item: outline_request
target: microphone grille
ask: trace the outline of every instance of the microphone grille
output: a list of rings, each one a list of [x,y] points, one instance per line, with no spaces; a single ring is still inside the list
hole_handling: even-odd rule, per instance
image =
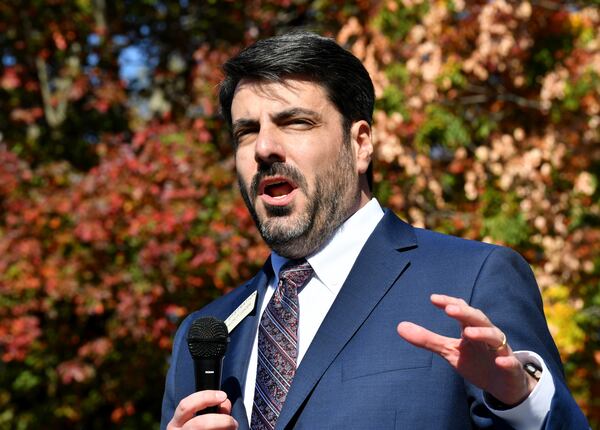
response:
[[[190,353],[194,359],[199,359],[222,358],[225,354],[227,348],[227,344],[229,340],[227,327],[223,321],[213,317],[202,317],[195,320],[192,324],[188,332],[187,340]]]

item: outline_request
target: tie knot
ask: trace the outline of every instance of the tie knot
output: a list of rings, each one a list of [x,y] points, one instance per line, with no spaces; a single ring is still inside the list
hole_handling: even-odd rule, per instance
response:
[[[303,287],[313,274],[313,270],[309,263],[303,258],[301,259],[291,260],[283,265],[279,273],[280,282],[286,282],[292,284],[297,290]]]

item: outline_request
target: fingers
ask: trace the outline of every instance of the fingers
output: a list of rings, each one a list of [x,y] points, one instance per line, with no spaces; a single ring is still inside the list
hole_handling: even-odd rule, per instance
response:
[[[461,338],[454,338],[442,336],[413,323],[403,322],[399,324],[397,330],[400,336],[413,345],[427,349],[441,356],[464,378],[492,395],[497,399],[508,405],[516,405],[530,393],[538,382],[533,378],[528,377],[521,364],[513,353],[503,332],[491,322],[481,310],[474,308],[461,299],[445,295],[433,294],[430,302],[461,324],[462,329]]]
[[[427,349],[438,354],[442,354],[452,345],[458,341],[458,340],[440,335],[413,323],[404,321],[397,326],[397,331],[400,336],[410,343],[416,346]]]
[[[449,296],[434,294],[431,295],[431,300],[434,305],[444,310],[447,315],[459,321],[464,326],[492,327],[493,325],[486,315],[481,311],[468,305],[464,300]]]
[[[489,319],[482,311],[467,304],[463,299],[439,294],[431,294],[431,302],[437,307],[443,309],[447,315],[457,320],[463,327],[462,337],[471,341],[483,342],[487,345],[489,350],[494,352],[500,356],[510,355],[510,349],[507,344],[507,339],[503,332],[492,323]]]
[[[482,311],[469,305],[462,299],[440,294],[432,294],[430,298],[432,303],[437,307],[444,310],[446,314],[460,323],[463,329],[461,337],[466,340],[485,344],[491,352],[495,352],[497,356],[503,356],[510,355],[511,351],[504,334],[500,329],[496,327]],[[419,326],[408,323],[402,323],[398,327],[398,333],[409,342],[417,346],[423,347],[438,353],[448,349],[449,343],[453,349],[457,345],[458,339],[448,338],[434,333]]]
[[[481,342],[485,343],[490,351],[495,353],[499,356],[505,356],[510,355],[511,350],[507,342],[506,335],[501,330],[494,326],[492,327],[474,327],[470,326],[464,328],[462,338],[472,341]]]
[[[219,405],[226,400],[227,396],[224,392],[220,391],[205,390],[205,391],[196,392],[185,398],[181,401],[175,411],[173,419],[176,425],[182,425],[195,416],[196,412],[204,409],[208,407]]]
[[[229,415],[231,411],[231,404],[227,397],[226,392],[207,390],[194,393],[182,400],[176,409],[173,417],[167,428],[171,430],[181,429],[185,426],[186,429],[198,428],[199,429],[233,429],[237,428],[237,422]],[[196,412],[212,406],[218,406],[221,414],[207,414],[196,417]]]

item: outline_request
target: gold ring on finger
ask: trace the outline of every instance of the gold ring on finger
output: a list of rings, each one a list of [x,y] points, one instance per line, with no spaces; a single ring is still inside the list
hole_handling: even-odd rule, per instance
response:
[[[506,347],[507,343],[507,339],[506,335],[502,332],[501,331],[502,336],[502,340],[500,345],[497,347],[489,347],[488,345],[488,349],[491,351],[496,352]]]

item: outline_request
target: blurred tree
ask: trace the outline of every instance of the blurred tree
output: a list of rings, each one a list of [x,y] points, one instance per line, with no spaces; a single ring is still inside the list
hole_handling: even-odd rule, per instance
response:
[[[156,428],[171,336],[180,318],[251,276],[267,254],[236,191],[229,139],[217,111],[216,94],[222,61],[251,41],[304,26],[335,37],[364,61],[376,85],[376,193],[379,199],[414,224],[465,237],[504,243],[519,250],[533,266],[544,295],[547,317],[565,363],[569,383],[596,428],[600,428],[600,219],[598,176],[600,169],[600,14],[598,1],[462,1],[388,0],[379,2],[330,0],[187,1],[9,0],[0,3],[0,386],[0,428]]]
[[[132,132],[152,121],[175,122],[214,117],[214,90],[220,75],[218,69],[212,68],[217,50],[229,54],[255,38],[302,25],[323,29],[322,22],[335,30],[335,21],[344,2],[323,2],[314,9],[311,0],[254,2],[228,1],[191,2],[182,0],[127,0],[116,2],[101,0],[7,0],[0,5],[0,55],[4,69],[0,83],[0,111],[5,112],[0,119],[3,140],[13,151],[34,165],[54,160],[67,160],[77,168],[85,170],[99,162],[93,146],[108,136],[128,142]]]
[[[600,12],[597,2],[461,1],[435,2],[405,0],[384,2],[367,24],[351,19],[337,35],[369,66],[379,94],[375,126],[379,159],[377,195],[415,224],[466,237],[506,244],[519,250],[533,266],[544,295],[548,320],[564,359],[571,386],[596,428],[600,425],[600,246],[600,214],[598,178],[600,167]]]

